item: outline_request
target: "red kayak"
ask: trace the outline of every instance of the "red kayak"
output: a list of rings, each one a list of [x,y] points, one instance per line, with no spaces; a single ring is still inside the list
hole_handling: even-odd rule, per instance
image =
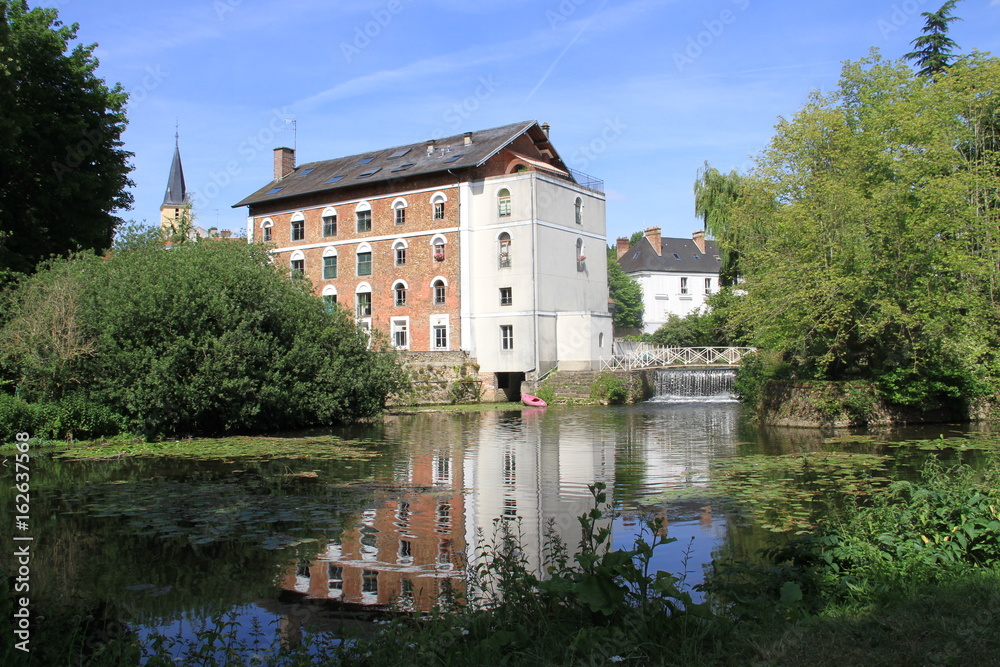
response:
[[[523,404],[529,407],[547,407],[547,403],[540,398],[528,394],[522,393],[521,396],[521,400]]]

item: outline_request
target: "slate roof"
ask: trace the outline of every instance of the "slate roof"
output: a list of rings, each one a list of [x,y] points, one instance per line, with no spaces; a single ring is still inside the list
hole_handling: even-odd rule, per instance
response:
[[[187,195],[177,138],[175,135],[175,149],[168,178],[168,182],[162,206],[184,207],[187,203]]]
[[[676,238],[661,238],[662,253],[657,256],[648,237],[644,236],[625,253],[618,261],[624,273],[655,272],[666,272],[682,274],[704,273],[717,274],[721,271],[721,262],[718,249],[714,241],[705,239],[705,253],[702,253],[692,239]]]
[[[553,154],[552,162],[557,167],[568,172],[564,163],[552,147],[536,121],[524,121],[504,126],[473,132],[470,145],[465,145],[465,136],[461,134],[435,140],[433,154],[427,155],[427,141],[388,148],[327,160],[307,163],[297,166],[293,172],[281,179],[269,183],[232,206],[237,207],[317,192],[334,190],[413,176],[482,166],[486,161],[525,132],[531,132],[536,143],[545,145]]]

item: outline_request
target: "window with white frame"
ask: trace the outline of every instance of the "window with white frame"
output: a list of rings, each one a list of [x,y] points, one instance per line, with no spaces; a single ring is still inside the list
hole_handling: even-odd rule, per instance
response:
[[[680,277],[680,294],[684,295],[689,293],[688,282],[688,277]]]
[[[705,294],[712,294],[712,278],[704,278],[704,290]]]
[[[363,291],[356,293],[356,318],[362,318],[371,317],[372,313],[372,296],[370,291]]]
[[[513,325],[500,325],[501,350],[513,350]]]
[[[431,196],[431,201],[433,212],[433,220],[443,220],[445,217],[445,203],[447,199],[444,193],[438,192]]]
[[[372,254],[370,246],[363,244],[358,248],[357,257],[357,276],[371,275],[372,271]]]
[[[437,350],[445,350],[449,349],[449,338],[448,315],[439,315],[430,316],[431,334],[431,341],[432,349]]]
[[[359,233],[371,231],[372,225],[372,214],[370,205],[366,202],[361,202],[356,209],[356,228]]]
[[[511,214],[511,193],[507,188],[503,188],[497,193],[498,213],[499,217],[509,217]]]
[[[446,292],[447,288],[444,280],[439,278],[434,281],[432,285],[434,294],[434,305],[444,305],[446,302]]]
[[[510,234],[506,232],[502,232],[498,238],[498,264],[500,268],[511,267],[511,259],[510,255],[511,251],[511,238]]]
[[[439,350],[448,350],[448,330],[447,325],[439,325],[441,324],[432,326],[433,342],[434,349]]]
[[[391,331],[393,346],[397,349],[408,349],[408,318],[393,318],[391,321]]]
[[[337,215],[335,209],[329,208],[322,213],[323,229],[323,236],[326,237],[337,236]]]
[[[328,280],[337,278],[337,265],[338,257],[335,255],[324,255],[323,260],[323,279]]]
[[[402,281],[399,281],[393,285],[394,295],[394,302],[397,307],[406,305],[406,299],[407,287],[406,283]]]
[[[305,236],[304,231],[304,219],[299,218],[291,220],[291,241],[303,240]]]
[[[581,272],[586,270],[585,262],[586,258],[584,251],[584,241],[579,237],[576,242],[576,261],[577,271]]]
[[[583,201],[581,197],[577,197],[575,201],[575,220],[576,224],[582,224],[583,220]]]
[[[393,203],[394,217],[394,223],[397,225],[405,224],[406,220],[406,212],[407,204],[405,200],[399,199]]]
[[[407,244],[402,241],[398,241],[393,245],[394,253],[394,262],[396,266],[402,266],[406,264]]]
[[[273,222],[269,219],[262,222],[262,238],[263,242],[272,242],[272,232]]]
[[[322,297],[324,305],[325,310],[328,312],[332,312],[337,304],[337,294],[334,292],[330,293],[324,293]]]
[[[512,287],[499,287],[500,299],[500,306],[512,306]]]
[[[304,259],[291,259],[290,266],[291,269],[290,274],[293,279],[303,279],[305,274],[304,265]]]

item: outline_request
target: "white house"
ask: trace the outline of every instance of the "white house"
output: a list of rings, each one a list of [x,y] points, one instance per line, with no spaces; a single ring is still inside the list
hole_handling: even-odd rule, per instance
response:
[[[617,241],[618,263],[624,272],[634,278],[642,286],[644,310],[644,333],[654,333],[673,314],[683,317],[702,308],[707,297],[718,290],[721,262],[718,250],[714,241],[706,239],[701,231],[694,232],[692,239],[674,238],[662,238],[659,226],[646,229],[643,238],[630,247],[628,239],[620,237]]]

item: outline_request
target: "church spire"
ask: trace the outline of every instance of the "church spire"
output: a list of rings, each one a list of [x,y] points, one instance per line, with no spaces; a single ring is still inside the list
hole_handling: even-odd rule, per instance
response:
[[[175,132],[175,149],[169,174],[167,186],[164,199],[161,208],[168,207],[184,207],[188,202],[188,194],[185,187],[183,171],[179,149],[179,132]]]

